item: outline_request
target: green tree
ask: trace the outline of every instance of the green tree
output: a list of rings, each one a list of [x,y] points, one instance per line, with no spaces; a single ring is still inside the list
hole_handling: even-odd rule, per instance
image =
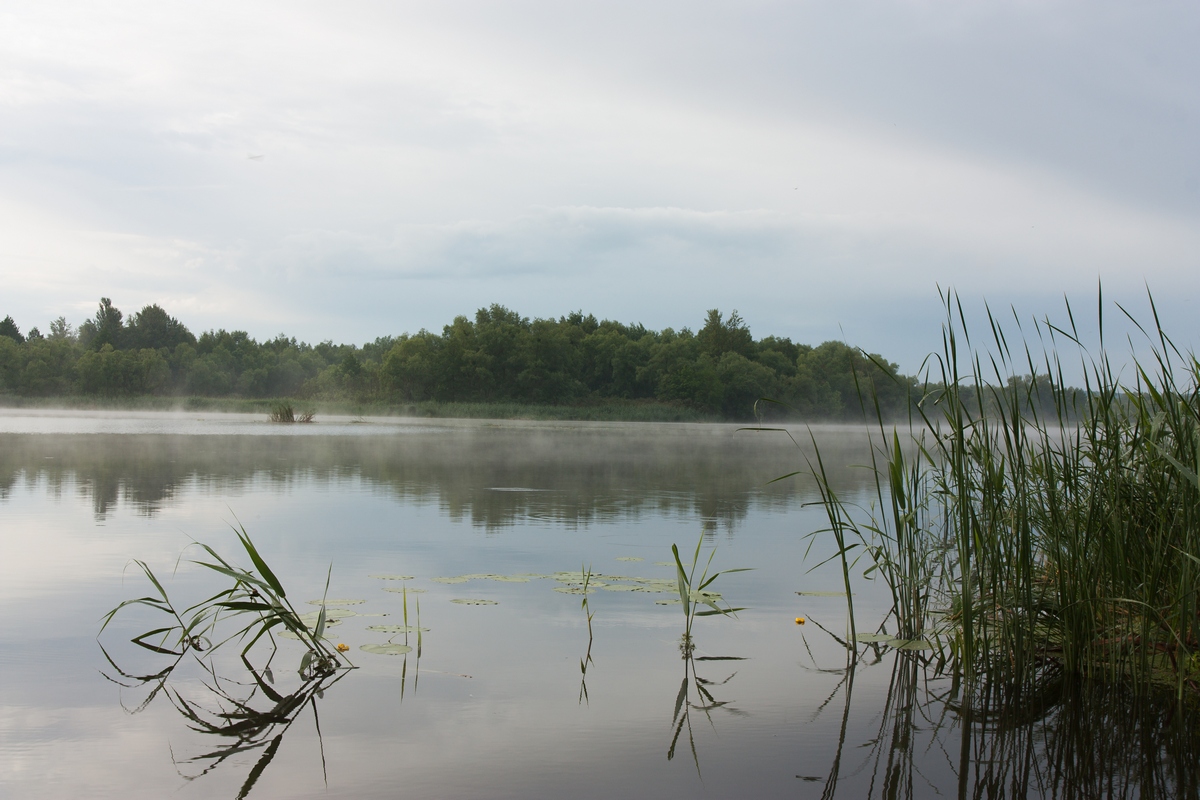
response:
[[[172,350],[181,343],[196,344],[196,338],[184,325],[159,306],[155,304],[146,306],[128,322],[124,343],[127,347],[139,349],[149,348],[156,349],[166,348]]]
[[[86,394],[116,396],[158,393],[168,385],[170,378],[170,368],[159,352],[151,349],[120,351],[107,344],[98,350],[85,353],[77,362],[80,390]]]
[[[777,396],[779,381],[774,371],[763,365],[752,361],[737,353],[730,351],[723,354],[716,365],[716,376],[721,388],[720,410],[723,416],[732,419],[749,419],[753,417],[755,402],[762,398]]]
[[[20,385],[20,374],[23,368],[23,361],[21,348],[15,340],[7,336],[0,336],[0,391],[9,392],[17,392]]]
[[[725,352],[733,352],[748,358],[753,357],[755,349],[753,338],[748,328],[736,310],[732,311],[724,321],[719,310],[713,309],[708,311],[705,324],[696,335],[700,350],[715,360],[719,359]]]
[[[25,343],[25,338],[21,333],[15,322],[11,316],[6,316],[0,323],[0,337],[6,337],[20,344]]]
[[[118,349],[122,346],[123,322],[123,313],[114,306],[109,298],[101,298],[98,310],[93,320],[86,321],[80,326],[79,333],[80,342],[85,348],[98,351],[106,345],[111,345],[114,349]]]
[[[381,370],[381,379],[385,392],[409,402],[417,402],[430,399],[434,395],[436,386],[435,365],[440,338],[422,329],[417,335],[410,337],[406,335],[401,337],[386,355]]]
[[[60,316],[50,323],[50,339],[75,342],[77,338],[73,328],[64,317]]]

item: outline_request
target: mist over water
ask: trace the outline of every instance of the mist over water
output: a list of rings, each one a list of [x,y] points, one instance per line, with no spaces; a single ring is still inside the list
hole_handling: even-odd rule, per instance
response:
[[[828,535],[807,536],[828,525],[811,477],[773,478],[806,468],[815,437],[830,481],[843,496],[867,505],[874,490],[866,431],[855,428],[792,428],[793,437],[716,425],[322,419],[312,425],[277,426],[251,415],[0,411],[0,595],[7,611],[0,624],[0,788],[9,796],[236,797],[254,773],[250,797],[519,797],[868,796],[892,780],[898,797],[996,784],[1037,796],[1067,785],[1083,796],[1114,772],[1090,758],[1086,727],[1132,720],[1119,739],[1134,758],[1175,751],[1160,761],[1167,772],[1194,744],[1166,736],[1156,709],[1128,709],[1116,698],[1058,686],[1020,718],[973,711],[965,727],[948,681],[889,651],[868,650],[857,669],[847,671],[845,604],[837,565],[817,566],[834,554]],[[362,600],[329,631],[359,667],[320,691],[287,724],[265,769],[257,770],[269,739],[215,762],[207,757],[238,737],[203,732],[178,710],[232,708],[212,687],[258,708],[273,706],[233,650],[213,657],[214,674],[187,659],[143,710],[150,689],[136,679],[162,668],[164,659],[127,641],[157,621],[152,614],[123,611],[97,641],[100,616],[150,587],[130,559],[144,559],[182,606],[221,588],[191,562],[197,540],[242,563],[230,523],[244,525],[298,605],[320,597],[329,570],[329,598]],[[695,663],[681,659],[682,607],[670,604],[672,543],[688,558],[701,536],[716,569],[751,567],[712,585],[739,614],[697,620]],[[362,653],[365,644],[407,640],[371,627],[400,623],[420,602],[421,658]],[[251,666],[272,668],[273,691],[296,691],[300,644],[282,639],[276,655],[255,651]],[[860,631],[878,623],[888,602],[886,586],[861,579],[854,577]],[[565,572],[593,572],[591,641],[586,616]],[[1186,775],[1165,773],[1145,785],[1194,786]],[[961,752],[976,766],[961,772]]]

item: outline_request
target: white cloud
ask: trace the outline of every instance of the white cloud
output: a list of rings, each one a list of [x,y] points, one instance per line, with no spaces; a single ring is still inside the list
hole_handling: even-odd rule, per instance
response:
[[[1144,280],[1173,297],[1196,293],[1200,169],[1194,151],[1200,105],[1180,77],[1197,60],[1186,36],[1200,16],[1178,9],[1131,16],[1118,4],[917,4],[828,8],[780,3],[579,7],[530,2],[504,7],[469,2],[422,7],[364,3],[352,14],[319,4],[48,4],[0,15],[0,269],[8,312],[26,327],[110,296],[125,309],[158,301],[196,328],[237,326],[263,336],[283,329],[307,339],[356,339],[441,324],[493,301],[545,316],[577,308],[658,327],[697,324],[705,308],[736,304],[760,335],[874,337],[900,351],[937,336],[891,310],[898,298],[936,304],[935,284],[1037,306],[1104,281],[1116,293],[1138,292]],[[889,333],[864,319],[907,327]]]

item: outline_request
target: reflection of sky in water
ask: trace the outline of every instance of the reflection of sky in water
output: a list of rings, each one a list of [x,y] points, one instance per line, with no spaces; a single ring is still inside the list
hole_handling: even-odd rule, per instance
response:
[[[331,792],[351,797],[819,796],[837,751],[843,709],[842,652],[813,624],[800,628],[791,621],[799,613],[843,636],[844,600],[834,597],[797,597],[794,592],[838,589],[837,569],[805,570],[833,553],[825,537],[804,537],[826,523],[805,481],[766,482],[804,463],[790,442],[716,426],[583,426],[530,424],[346,424],[349,435],[229,435],[229,425],[257,426],[256,420],[217,420],[204,434],[112,433],[106,416],[87,434],[0,434],[0,593],[7,611],[0,626],[0,786],[9,796],[234,797],[258,755],[246,753],[192,783],[182,780],[171,761],[203,753],[209,744],[159,699],[141,714],[126,715],[117,700],[137,701],[98,674],[109,668],[94,641],[100,614],[146,587],[128,560],[142,558],[161,576],[170,576],[190,539],[209,542],[236,559],[229,521],[244,524],[299,602],[318,596],[332,562],[330,596],[365,599],[355,610],[390,617],[350,617],[331,630],[361,667],[327,692],[318,705]],[[685,665],[678,656],[681,608],[654,604],[667,595],[601,590],[589,596],[595,634],[584,705],[578,699],[588,631],[578,596],[553,592],[553,581],[437,583],[430,578],[475,573],[547,573],[591,567],[598,574],[669,578],[670,544],[692,549],[702,530],[719,567],[750,566],[756,571],[725,576],[714,586],[744,613],[697,622],[698,655],[734,655],[748,660],[696,664],[724,706],[692,717],[701,780],[685,742],[668,762],[673,709]],[[892,672],[888,660],[858,673],[838,786],[842,797],[865,797]],[[327,797],[311,713],[294,723],[251,797]],[[367,625],[400,622],[402,598],[371,573],[413,574],[426,633],[420,665],[409,655],[401,698],[402,659],[364,654],[358,645],[387,639]],[[827,466],[848,496],[867,497],[861,449],[844,430],[828,430]],[[103,636],[120,661],[148,669],[156,661],[122,642],[149,626],[132,613]],[[923,786],[955,791],[955,759],[943,756],[949,734],[920,761]],[[201,599],[214,583],[184,561],[167,585],[181,599]],[[856,602],[863,621],[879,618],[884,587],[859,580]],[[274,668],[281,687],[293,679],[300,646],[286,642]],[[205,702],[202,674],[183,670],[175,685],[190,702]],[[476,607],[449,603],[454,598],[489,598],[499,605]],[[64,415],[66,428],[86,427],[88,416]],[[234,660],[225,660],[232,677],[245,677]]]

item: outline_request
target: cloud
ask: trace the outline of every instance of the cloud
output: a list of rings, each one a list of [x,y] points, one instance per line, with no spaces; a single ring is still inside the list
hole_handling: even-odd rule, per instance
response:
[[[936,285],[1004,302],[1050,305],[1103,279],[1115,296],[1135,297],[1145,282],[1174,297],[1196,296],[1200,199],[1200,104],[1186,79],[1200,58],[1191,44],[1200,14],[1167,5],[1145,12],[1109,2],[836,4],[616,4],[584,8],[530,0],[504,6],[469,1],[416,7],[365,3],[352,14],[317,3],[162,5],[131,0],[105,6],[60,2],[0,14],[0,268],[7,308],[25,328],[109,296],[126,309],[158,301],[197,328],[236,326],[269,336],[282,329],[306,339],[357,339],[442,324],[479,306],[501,301],[532,315],[556,315],[575,308],[656,327],[696,325],[705,308],[737,306],[758,332],[812,340],[843,335],[914,353],[936,337]],[[1188,342],[1198,330],[1184,315]]]

